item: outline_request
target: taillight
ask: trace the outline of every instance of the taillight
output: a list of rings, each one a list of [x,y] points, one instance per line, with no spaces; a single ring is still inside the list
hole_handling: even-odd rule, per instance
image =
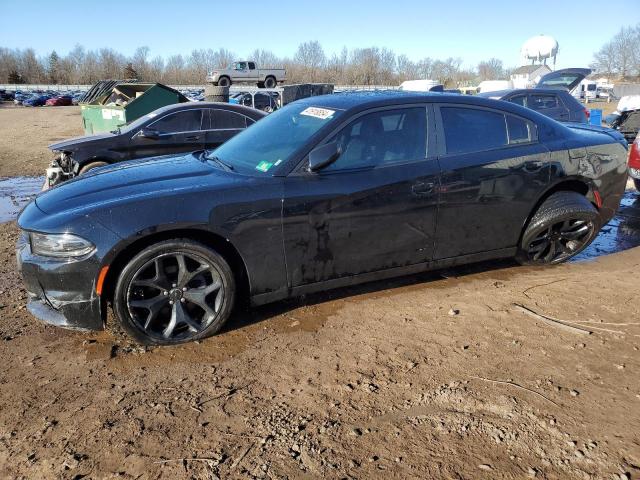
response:
[[[640,135],[638,135],[635,140],[631,147],[629,157],[629,168],[640,170]]]
[[[584,108],[584,110],[587,122],[590,120],[590,110],[586,108]]]

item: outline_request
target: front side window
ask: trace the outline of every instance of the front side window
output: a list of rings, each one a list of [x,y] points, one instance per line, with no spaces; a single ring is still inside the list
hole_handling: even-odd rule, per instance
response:
[[[180,112],[173,113],[166,116],[149,125],[149,128],[155,129],[160,133],[172,133],[197,131],[201,129],[202,110],[198,109],[193,109]]]
[[[447,154],[461,154],[488,150],[507,146],[508,140],[505,118],[504,114],[486,110],[460,107],[440,107],[445,139],[446,150]]]
[[[393,110],[388,110],[371,113],[358,118],[343,129],[328,141],[337,141],[341,153],[337,160],[322,171],[333,171],[376,166],[413,161],[426,157],[426,109],[422,107]]]
[[[558,100],[557,96],[553,95],[531,95],[530,98],[529,107],[535,110],[544,110],[558,107]]]
[[[235,112],[219,109],[210,109],[211,117],[211,129],[217,130],[218,129],[242,129],[246,127],[246,123],[245,116]]]

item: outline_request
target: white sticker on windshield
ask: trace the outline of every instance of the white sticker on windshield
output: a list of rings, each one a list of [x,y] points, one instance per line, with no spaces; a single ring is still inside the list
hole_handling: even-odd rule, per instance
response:
[[[299,114],[313,117],[318,118],[323,120],[331,117],[335,112],[335,111],[329,109],[317,107],[308,107]]]

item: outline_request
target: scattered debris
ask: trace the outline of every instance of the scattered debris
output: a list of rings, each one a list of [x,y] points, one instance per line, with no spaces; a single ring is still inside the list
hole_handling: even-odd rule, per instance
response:
[[[563,321],[539,314],[531,309],[523,305],[517,303],[513,303],[516,309],[536,319],[548,324],[553,325],[573,333],[577,333],[589,335],[593,332],[585,328],[573,325],[567,322]]]

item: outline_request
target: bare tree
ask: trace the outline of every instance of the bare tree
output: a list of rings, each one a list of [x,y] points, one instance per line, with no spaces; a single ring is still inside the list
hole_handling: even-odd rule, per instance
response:
[[[504,77],[504,73],[503,62],[496,58],[490,58],[489,60],[480,62],[477,67],[478,75],[480,81],[487,80],[496,80]]]
[[[609,75],[616,74],[622,77],[629,75],[640,75],[640,23],[634,27],[622,27],[618,33],[608,42],[603,45],[599,51],[594,54],[594,60],[591,66],[598,72],[605,73]]]
[[[294,57],[294,62],[301,66],[303,69],[305,74],[311,82],[319,81],[320,71],[325,68],[326,57],[322,47],[318,41],[308,41],[299,45],[299,46]]]

